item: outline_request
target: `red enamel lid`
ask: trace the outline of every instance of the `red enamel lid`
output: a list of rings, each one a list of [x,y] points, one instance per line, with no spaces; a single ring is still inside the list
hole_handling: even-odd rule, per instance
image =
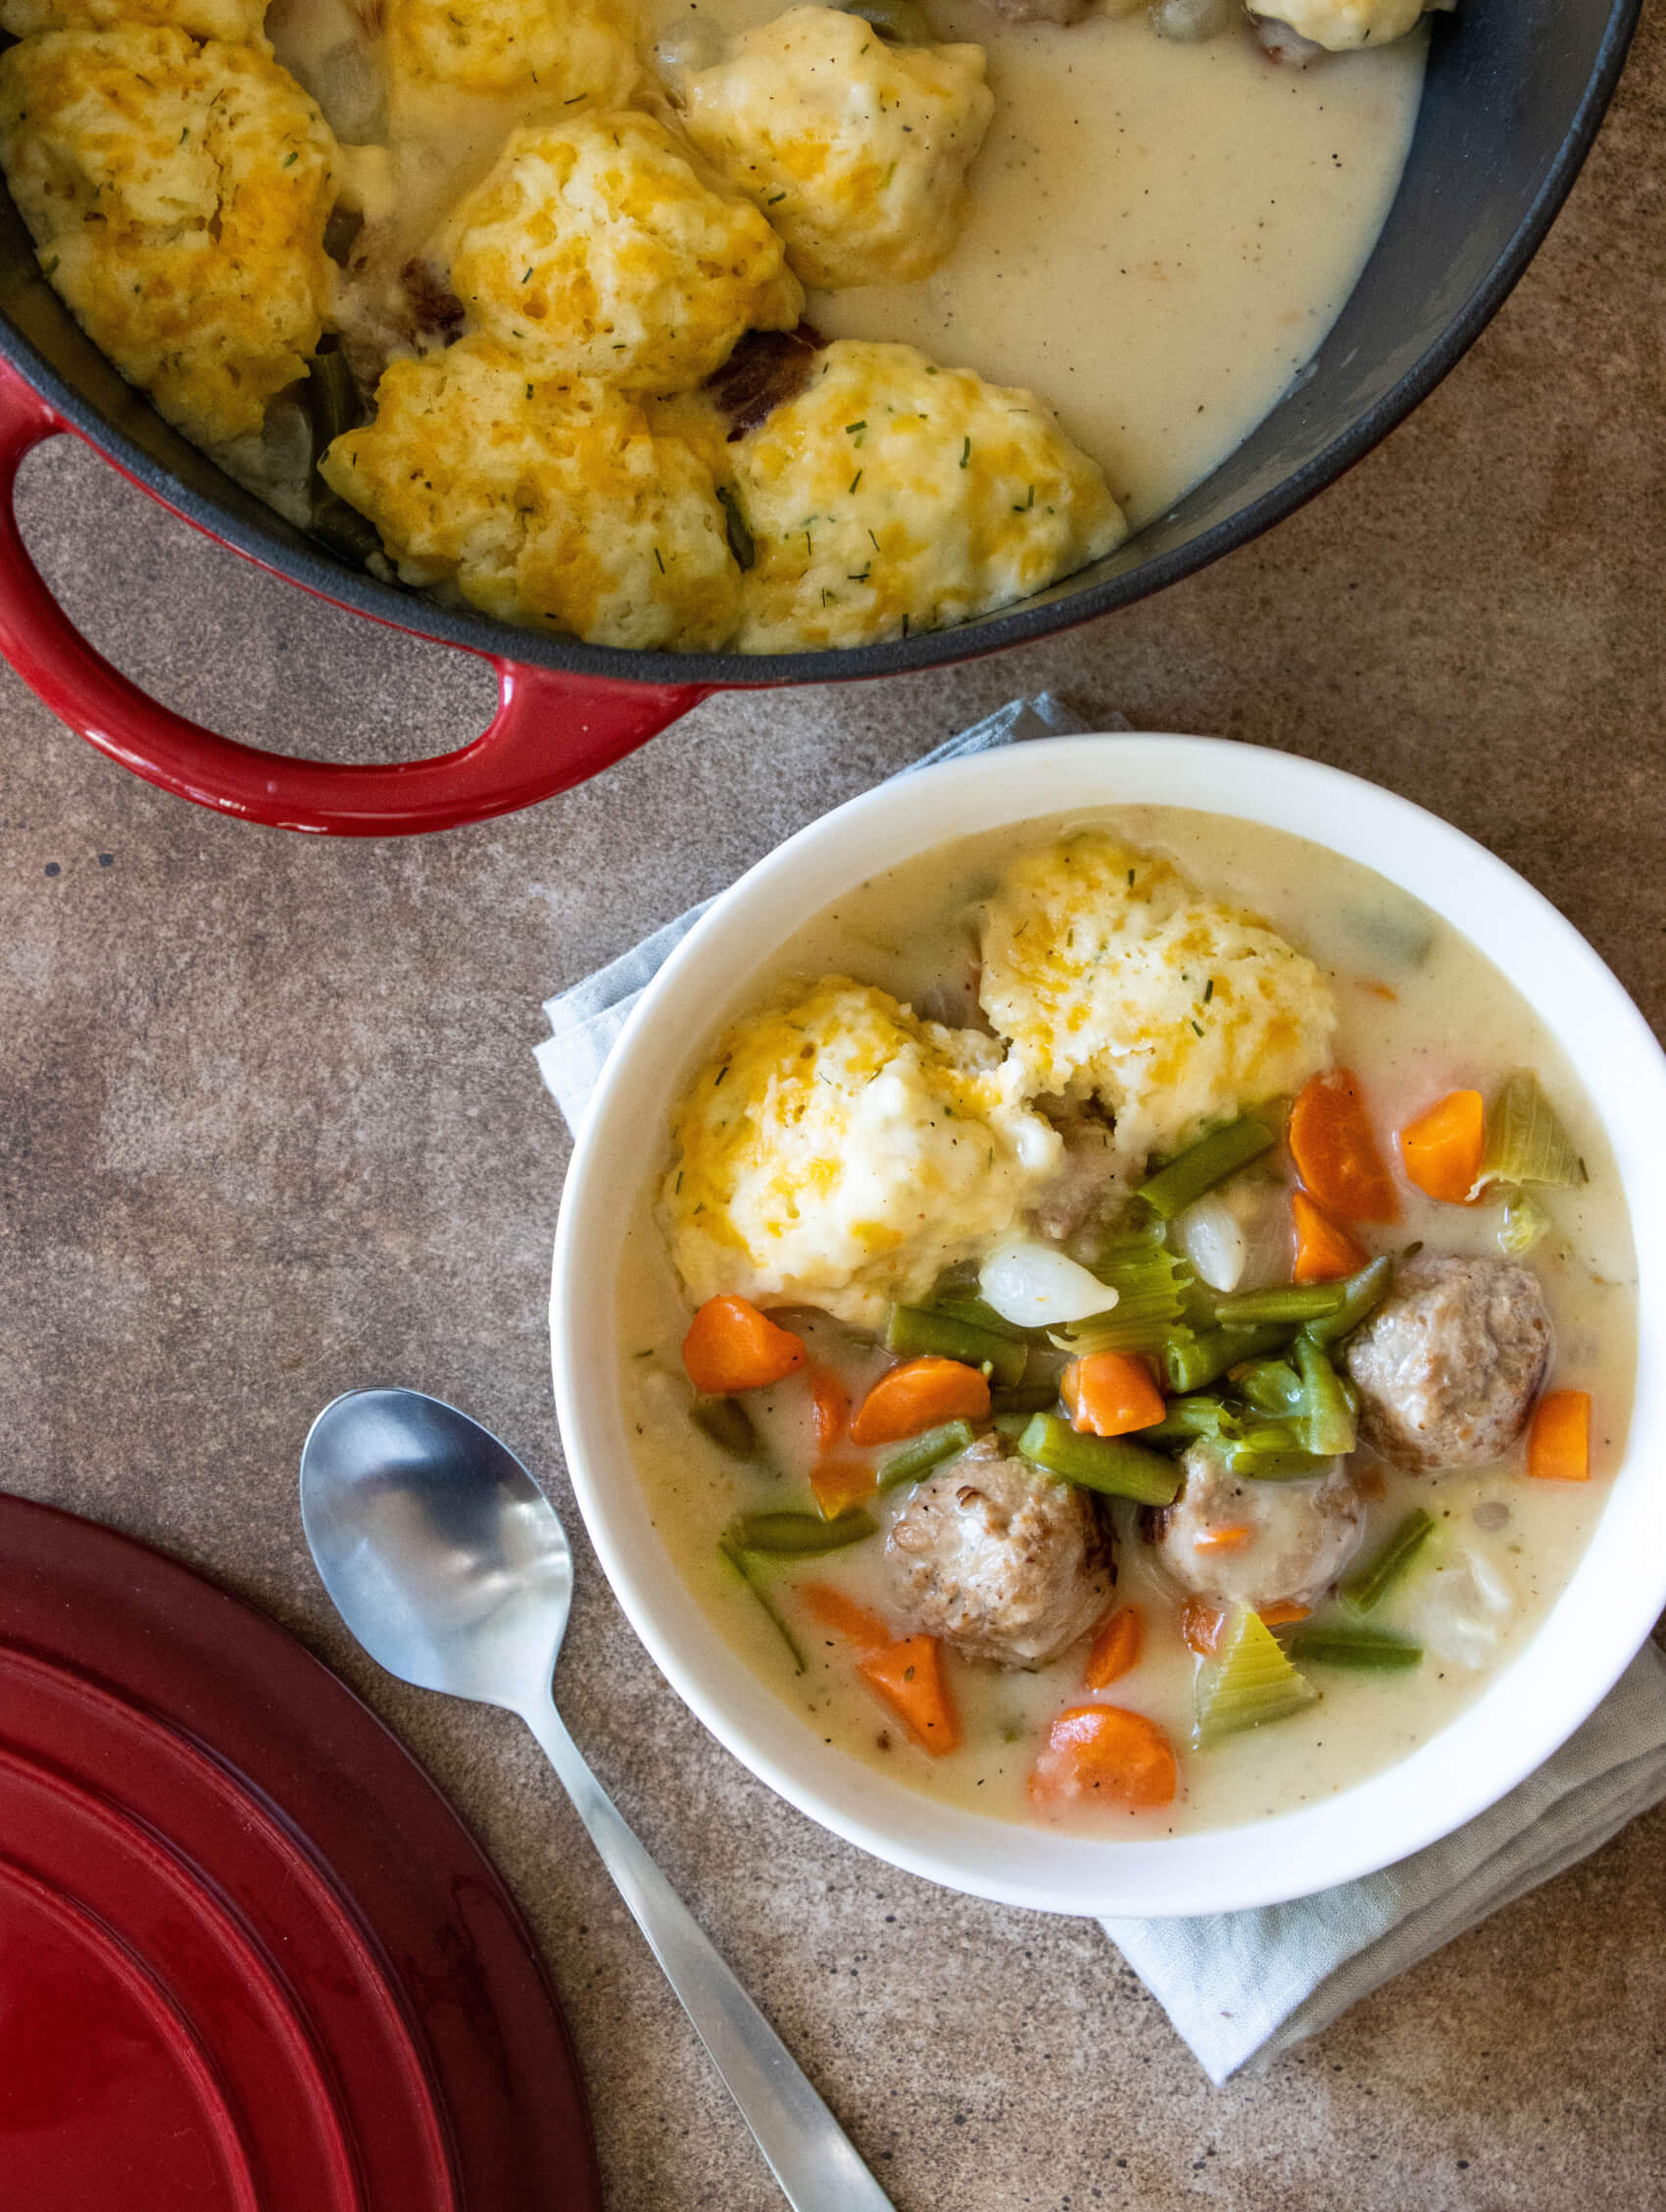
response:
[[[600,2212],[601,2199],[579,2078],[552,1990],[514,1903],[444,1799],[367,1707],[276,1625],[158,1553],[98,1525],[16,1498],[0,1498],[0,2204],[44,2212]]]

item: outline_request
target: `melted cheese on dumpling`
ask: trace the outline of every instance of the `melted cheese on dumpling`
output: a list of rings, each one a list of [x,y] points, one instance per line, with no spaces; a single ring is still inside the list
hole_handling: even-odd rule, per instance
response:
[[[951,252],[964,217],[964,178],[994,113],[982,47],[891,45],[861,18],[823,6],[799,6],[737,38],[726,61],[689,74],[682,85],[686,128],[697,145],[762,208],[785,240],[794,267],[807,285],[821,289],[916,280],[930,274]]]
[[[837,976],[738,1021],[693,1080],[674,1119],[675,1156],[661,1193],[676,1263],[693,1302],[730,1291],[763,1303],[811,1303],[857,1325],[876,1325],[890,1302],[923,1298],[945,1267],[979,1253],[1015,1223],[1059,1166],[1063,1149],[1055,1131],[1019,1102],[999,1049],[989,1037],[921,1020],[883,991]]]
[[[1173,1152],[1208,1122],[1297,1089],[1328,1061],[1336,1015],[1330,992],[1317,968],[1258,917],[1205,896],[1168,861],[1096,830],[1026,854],[1010,865],[982,913],[979,1004],[1023,1069],[1027,1092],[1100,1102],[1115,1118],[1115,1149],[1122,1171],[1137,1176],[1152,1154]]]
[[[49,30],[0,55],[0,167],[34,239],[43,270],[93,340],[188,436],[213,447],[260,430],[270,397],[304,375],[333,296],[334,270],[321,241],[334,191],[337,149],[317,106],[260,48],[210,41],[200,47],[176,27]]]
[[[428,357],[397,359],[380,377],[374,421],[335,439],[319,467],[332,489],[372,520],[407,582],[442,588],[495,616],[628,648],[713,649],[728,641],[738,616],[739,578],[708,467],[675,436],[654,434],[639,405],[594,378],[535,376],[513,351],[478,334]]]
[[[853,645],[955,623],[1034,593],[1116,546],[1127,527],[1098,466],[1066,437],[1043,403],[1028,393],[992,386],[969,371],[937,367],[912,347],[843,339],[817,353],[806,386],[738,439],[702,395],[671,402],[661,418],[700,444],[750,540],[753,562],[745,576],[741,650],[760,653]]]
[[[627,388],[671,391],[697,383],[719,368],[748,328],[791,329],[803,312],[804,290],[785,265],[782,243],[748,199],[708,183],[661,122],[630,111],[597,111],[514,132],[489,177],[459,208],[452,230],[451,284],[476,322],[545,370],[591,375]]]

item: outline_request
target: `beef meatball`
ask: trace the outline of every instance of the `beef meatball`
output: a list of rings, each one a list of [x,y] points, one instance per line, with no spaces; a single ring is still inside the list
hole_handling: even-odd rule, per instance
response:
[[[1113,1583],[1108,1557],[1091,1495],[1038,1472],[993,1438],[981,1442],[916,1490],[892,1529],[885,1553],[896,1610],[911,1631],[933,1635],[967,1656],[1030,1671],[1050,1663],[1092,1627],[1109,1604]]]
[[[1549,1318],[1538,1279],[1524,1267],[1494,1259],[1423,1255],[1397,1268],[1392,1294],[1351,1340],[1346,1355],[1348,1368],[1360,1393],[1361,1435],[1381,1454],[1405,1466],[1424,1469],[1489,1462],[1504,1456],[1519,1440],[1545,1371],[1551,1341]]]
[[[1217,1444],[1200,1439],[1181,1457],[1186,1482],[1175,1502],[1155,1516],[1156,1546],[1166,1570],[1187,1590],[1224,1604],[1240,1602],[1257,1610],[1282,1600],[1310,1605],[1337,1580],[1359,1544],[1365,1521],[1364,1505],[1340,1459],[1320,1478],[1272,1482],[1234,1475]]]

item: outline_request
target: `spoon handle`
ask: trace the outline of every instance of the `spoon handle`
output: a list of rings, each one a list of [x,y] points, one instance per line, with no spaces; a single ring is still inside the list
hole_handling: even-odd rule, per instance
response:
[[[551,1702],[540,1701],[522,1713],[572,1800],[594,1843],[761,2149],[794,2212],[893,2212],[890,2201],[774,2031],[698,1925],[594,1776]]]

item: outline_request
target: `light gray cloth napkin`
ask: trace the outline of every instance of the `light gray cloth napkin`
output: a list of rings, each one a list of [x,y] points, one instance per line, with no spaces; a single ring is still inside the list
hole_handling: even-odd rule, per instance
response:
[[[1108,1919],[1102,1925],[1217,2085],[1258,2054],[1263,2063],[1324,2027],[1363,1996],[1493,1912],[1595,1850],[1631,1819],[1666,1797],[1666,1658],[1649,1643],[1589,1721],[1535,1775],[1455,1834],[1381,1873],[1280,1906],[1182,1919]],[[711,903],[708,901],[662,928],[608,966],[545,1003],[552,1035],[535,1049],[544,1081],[575,1132],[614,1041],[649,981]],[[1011,703],[901,772],[1031,737],[1077,732],[1084,726],[1051,694]]]

